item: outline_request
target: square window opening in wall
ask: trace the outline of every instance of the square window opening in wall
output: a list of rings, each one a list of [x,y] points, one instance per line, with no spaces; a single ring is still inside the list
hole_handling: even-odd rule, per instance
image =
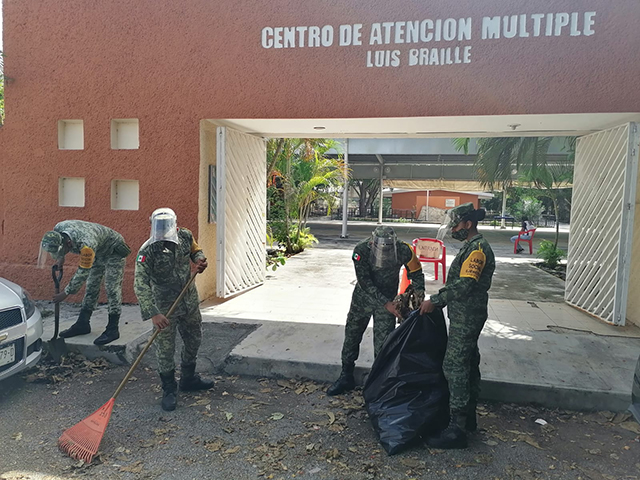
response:
[[[111,149],[139,149],[139,119],[113,119],[111,122]]]
[[[111,210],[139,210],[139,181],[135,180],[112,180],[111,185]]]
[[[61,150],[84,150],[84,137],[83,120],[58,120],[58,148]]]
[[[59,177],[59,206],[64,207],[85,207],[85,179],[77,177]]]

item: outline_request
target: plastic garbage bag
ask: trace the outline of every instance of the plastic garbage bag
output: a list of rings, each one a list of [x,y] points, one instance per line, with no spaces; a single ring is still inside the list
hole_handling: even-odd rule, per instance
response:
[[[442,367],[447,341],[447,334],[444,316],[440,309],[436,309],[433,313],[421,316],[418,310],[414,311],[401,325],[390,334],[377,357],[365,384],[363,394],[370,419],[384,449],[392,456],[422,436],[438,431],[447,426],[449,419],[449,394],[448,385],[443,373]]]
[[[629,408],[629,410],[633,415],[636,421],[640,424],[640,358],[639,356],[636,368],[632,388],[632,404]]]

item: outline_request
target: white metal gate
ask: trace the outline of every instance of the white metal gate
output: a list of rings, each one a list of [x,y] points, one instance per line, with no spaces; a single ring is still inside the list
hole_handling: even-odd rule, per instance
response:
[[[224,298],[263,283],[265,278],[266,208],[266,145],[263,139],[236,131],[227,127],[217,127],[217,296]]]
[[[638,124],[631,123],[579,138],[577,143],[572,208],[571,226],[565,296],[567,302],[609,323],[624,326],[626,313],[637,174],[638,168]]]

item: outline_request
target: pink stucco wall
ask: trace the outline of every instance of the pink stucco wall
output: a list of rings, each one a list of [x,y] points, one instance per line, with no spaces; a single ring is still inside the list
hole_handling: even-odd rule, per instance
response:
[[[181,224],[197,231],[198,198],[199,120],[206,118],[335,118],[614,112],[640,111],[640,64],[637,60],[639,6],[636,0],[498,0],[490,4],[468,0],[430,2],[373,0],[366,2],[327,0],[220,1],[202,0],[112,0],[104,3],[81,0],[4,0],[4,43],[6,74],[6,125],[0,129],[0,274],[26,286],[38,297],[48,297],[52,289],[48,275],[34,268],[40,236],[60,220],[74,218],[99,222],[119,230],[135,250],[148,235],[148,215],[155,207],[170,206],[176,210]],[[369,46],[342,48],[338,46],[279,50],[261,48],[260,33],[264,26],[329,25],[435,18],[584,11],[598,11],[595,35],[578,39],[569,36],[480,42],[476,31],[472,40],[474,63],[436,67],[366,68],[365,58]],[[140,124],[140,149],[129,151],[110,150],[110,119],[138,117]],[[140,209],[136,211],[111,211],[110,204],[111,179],[140,180]],[[74,176],[86,178],[85,208],[58,208],[58,177]],[[60,152],[57,147],[57,120],[83,119],[85,150]],[[130,258],[125,286],[125,301],[133,301]],[[400,47],[404,55],[409,46]]]

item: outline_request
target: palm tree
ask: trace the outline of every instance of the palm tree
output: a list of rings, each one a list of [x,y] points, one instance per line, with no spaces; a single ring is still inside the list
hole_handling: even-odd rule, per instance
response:
[[[503,217],[505,212],[507,192],[513,185],[516,178],[520,177],[526,183],[549,192],[558,186],[558,182],[568,184],[572,179],[566,180],[567,169],[572,170],[573,163],[570,152],[567,157],[572,161],[563,159],[561,169],[555,159],[550,163],[548,159],[548,151],[553,137],[504,137],[502,138],[480,138],[477,142],[477,157],[475,163],[475,172],[478,179],[483,186],[490,189],[500,188],[503,192]],[[452,141],[457,150],[468,153],[470,138],[457,138]],[[554,205],[556,212],[556,228],[558,231],[557,214],[557,196]],[[551,187],[545,188],[548,184],[551,180]],[[547,192],[547,196],[553,195]],[[572,145],[569,140],[568,146]]]
[[[267,146],[268,180],[279,185],[279,189],[284,207],[284,240],[287,253],[293,253],[297,251],[301,235],[305,232],[308,219],[313,203],[323,199],[331,203],[339,188],[344,182],[344,162],[340,159],[332,158],[327,155],[328,151],[337,147],[337,141],[325,139],[270,139]]]
[[[497,137],[495,138],[481,138],[477,140],[477,155],[475,163],[475,173],[482,186],[491,190],[499,189],[503,192],[502,207],[502,217],[505,216],[508,191],[514,184],[514,173],[518,173],[521,169],[526,170],[540,163],[546,157],[551,139],[550,137]],[[468,155],[470,138],[457,138],[452,141],[456,149]],[[501,222],[501,227],[506,228],[505,218]]]
[[[524,170],[520,178],[520,182],[535,188],[535,192],[536,196],[549,198],[553,204],[556,221],[556,229],[554,246],[557,248],[559,237],[559,200],[567,197],[567,193],[573,178],[573,154],[569,153],[567,156],[556,158],[550,161],[546,158],[543,163],[539,164],[534,167]]]

